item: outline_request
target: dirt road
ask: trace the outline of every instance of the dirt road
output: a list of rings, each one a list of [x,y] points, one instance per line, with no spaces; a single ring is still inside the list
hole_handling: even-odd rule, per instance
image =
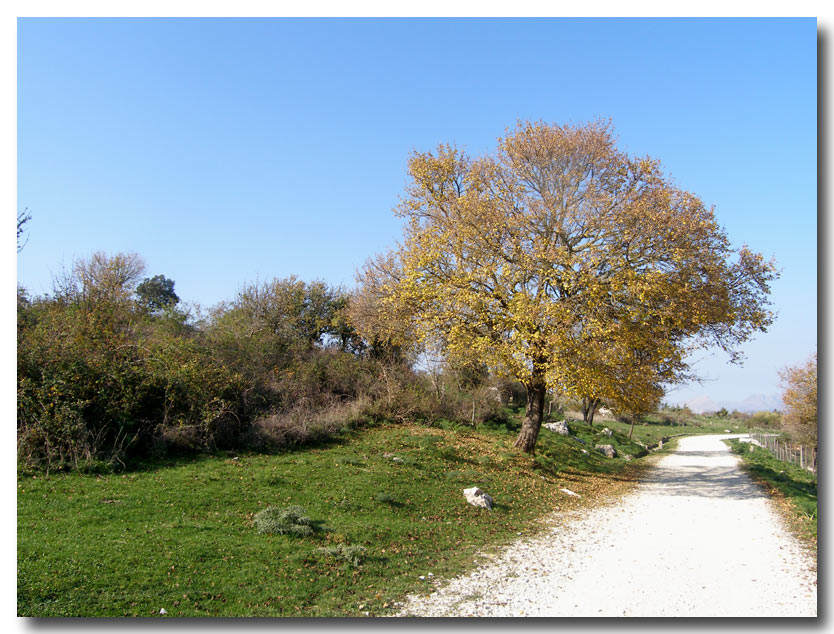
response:
[[[682,438],[676,452],[661,459],[643,484],[620,503],[587,511],[571,520],[554,523],[554,527],[538,537],[517,542],[486,565],[441,587],[429,597],[410,597],[400,615],[433,616],[816,616],[817,592],[812,560],[786,531],[769,498],[738,466],[738,458],[730,453],[719,435]]]

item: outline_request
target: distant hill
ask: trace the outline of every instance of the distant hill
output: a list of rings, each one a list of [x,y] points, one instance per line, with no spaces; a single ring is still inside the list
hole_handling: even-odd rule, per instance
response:
[[[716,401],[706,395],[702,395],[688,400],[684,403],[695,413],[712,412],[717,411],[723,407],[730,411],[736,410],[744,412],[767,411],[778,409],[782,409],[783,405],[780,395],[772,394],[752,394],[740,401],[730,401],[720,400]]]

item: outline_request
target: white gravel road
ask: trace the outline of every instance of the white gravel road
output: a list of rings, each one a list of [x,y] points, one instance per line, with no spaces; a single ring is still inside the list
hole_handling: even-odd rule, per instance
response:
[[[681,438],[676,452],[660,459],[643,484],[619,503],[581,512],[532,539],[520,540],[485,565],[442,586],[429,596],[411,596],[404,604],[399,616],[680,616],[697,617],[720,616],[817,616],[817,600],[815,563],[787,531],[767,495],[738,467],[738,460],[720,439],[730,435]]]

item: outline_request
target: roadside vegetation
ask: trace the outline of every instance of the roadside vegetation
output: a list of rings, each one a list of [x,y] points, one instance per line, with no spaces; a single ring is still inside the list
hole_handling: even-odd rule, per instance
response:
[[[799,536],[812,543],[816,548],[817,532],[817,483],[815,474],[794,464],[779,460],[766,449],[733,439],[727,441],[733,452],[741,457],[744,466],[751,475],[771,493],[786,509],[786,514]]]

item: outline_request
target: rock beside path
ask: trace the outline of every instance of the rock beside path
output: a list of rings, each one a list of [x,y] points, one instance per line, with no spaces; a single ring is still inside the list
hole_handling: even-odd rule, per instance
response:
[[[463,492],[464,496],[469,504],[485,508],[491,510],[493,506],[493,498],[477,487],[473,487],[468,489],[464,489]]]

